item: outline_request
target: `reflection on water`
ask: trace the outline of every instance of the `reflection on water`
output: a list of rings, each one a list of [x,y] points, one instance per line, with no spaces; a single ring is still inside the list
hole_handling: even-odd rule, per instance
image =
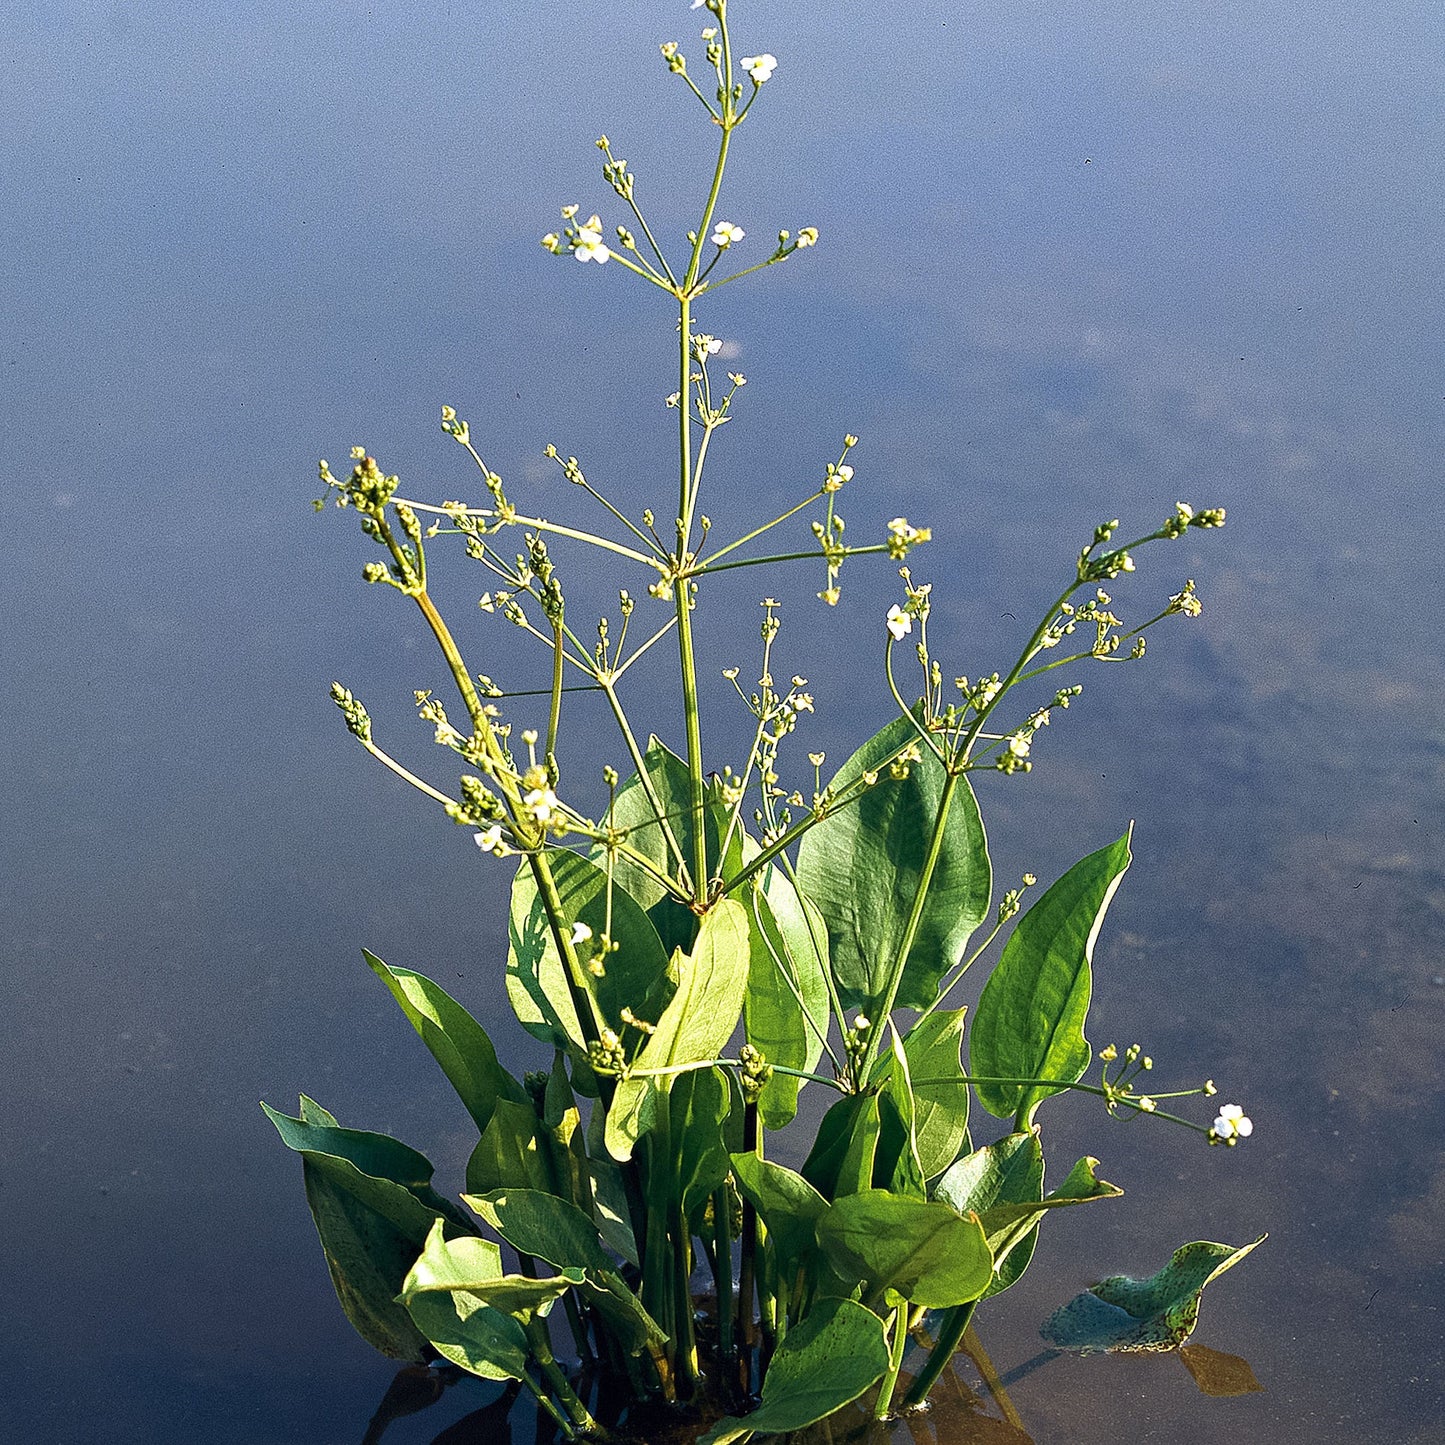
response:
[[[1001,1377],[975,1329],[969,1328],[953,1367],[941,1375],[926,1407],[885,1423],[872,1418],[870,1394],[818,1425],[780,1438],[784,1445],[1047,1445],[1031,1435],[1007,1387],[1062,1356],[1060,1351],[1048,1349]],[[448,1364],[431,1367],[408,1366],[395,1373],[368,1426],[361,1445],[377,1445],[393,1425],[436,1407],[454,1386],[468,1401],[495,1388]],[[429,1434],[426,1419],[413,1421],[405,1439],[409,1445],[510,1445],[520,1387],[513,1381],[490,1401]],[[1186,1344],[1171,1353],[1181,1361],[1202,1394],[1220,1399],[1264,1391],[1247,1360],[1203,1345]],[[621,1437],[650,1445],[687,1445],[723,1411],[719,1408],[660,1409],[658,1414],[642,1420],[630,1419],[621,1426]],[[538,1445],[548,1445],[557,1438],[552,1421],[522,1403],[520,1408]],[[584,1378],[580,1391],[595,1415],[605,1419],[603,1381]],[[402,1445],[401,1431],[387,1435],[388,1445]],[[900,1389],[905,1391],[912,1377],[904,1370]]]

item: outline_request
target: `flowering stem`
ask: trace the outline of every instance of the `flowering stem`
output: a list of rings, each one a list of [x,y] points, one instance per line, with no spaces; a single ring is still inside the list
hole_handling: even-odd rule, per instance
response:
[[[828,554],[822,551],[796,551],[787,553],[745,559],[718,564],[710,561],[698,564],[689,570],[694,576],[742,567],[765,565],[789,561],[826,559]],[[886,544],[872,544],[842,549],[842,555],[846,557],[886,553],[888,549]]]
[[[545,754],[549,768],[554,767],[558,731],[559,727],[563,684],[564,650],[563,625],[560,617],[554,624],[553,653],[553,669]]]
[[[610,551],[656,570],[659,566],[656,560],[625,545],[589,532],[550,522],[544,519],[511,512],[501,517],[495,510],[483,508],[469,508],[464,511],[465,516],[502,521],[509,525],[518,525],[579,541]],[[414,511],[437,515],[452,516],[457,509],[436,505],[397,500],[403,505],[410,506]]]
[[[929,749],[946,769],[949,761],[935,740],[919,721],[912,708],[904,700],[894,678],[891,663],[893,641],[891,636],[885,647],[885,674],[890,691],[901,714],[909,720],[919,738]]]
[[[679,869],[680,880],[688,893],[692,892],[691,882],[687,875],[687,865],[653,781],[646,767],[642,753],[623,709],[611,675],[603,673],[599,680],[621,731],[639,781],[648,799],[649,804]]]
[[[712,568],[719,559],[747,543],[800,512],[824,494],[820,489],[769,522],[713,553],[699,564],[703,570]]]

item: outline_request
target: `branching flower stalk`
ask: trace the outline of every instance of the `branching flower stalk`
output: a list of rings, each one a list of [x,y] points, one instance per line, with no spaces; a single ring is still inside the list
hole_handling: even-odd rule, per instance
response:
[[[430,689],[416,692],[417,714],[466,772],[446,790],[380,748],[366,707],[338,682],[331,695],[365,750],[473,834],[483,855],[521,860],[512,884],[506,990],[521,1025],[553,1050],[553,1069],[513,1079],[473,1015],[422,975],[368,957],[456,1088],[478,1129],[462,1211],[430,1188],[430,1165],[396,1141],[346,1130],[308,1099],[298,1119],[271,1113],[285,1141],[308,1159],[308,1190],[343,1302],[362,1333],[393,1355],[435,1351],[467,1370],[525,1383],[568,1438],[607,1431],[557,1359],[544,1317],[560,1298],[579,1354],[630,1384],[634,1397],[685,1401],[721,1379],[723,1409],[787,1396],[778,1379],[829,1379],[808,1401],[816,1419],[865,1392],[878,1418],[892,1413],[912,1336],[925,1310],[943,1310],[939,1335],[902,1403],[919,1404],[965,1335],[978,1302],[1017,1279],[1047,1212],[1117,1195],[1087,1156],[1046,1196],[1040,1106],[1060,1093],[1093,1096],[1111,1117],[1176,1122],[1230,1147],[1253,1132],[1242,1105],[1226,1104],[1207,1126],[1163,1107],[1216,1089],[1147,1089],[1154,1062],[1138,1045],[1093,1053],[1085,1036],[1094,940],[1130,859],[1130,833],[1088,855],[1024,907],[1033,874],[994,901],[992,867],[970,774],[1028,774],[1037,737],[1082,691],[1052,680],[1059,668],[1142,659],[1147,632],[1168,617],[1200,614],[1192,580],[1145,622],[1126,628],[1109,591],[1147,545],[1223,524],[1224,512],[1180,503],[1162,525],[1121,546],[1117,520],[1101,524],[1008,668],[947,679],[929,634],[932,585],[915,579],[907,559],[932,533],[898,515],[875,542],[847,543],[837,495],[854,477],[852,433],[808,494],[766,521],[717,538],[703,493],[709,456],[748,381],[739,370],[714,380],[729,351],[699,316],[710,294],[818,244],[818,229],[782,230],[772,250],[732,269],[750,242],[722,201],[732,142],[779,65],[767,52],[735,58],[726,0],[699,0],[709,81],[695,80],[677,43],[660,52],[716,128],[705,193],[680,256],[644,213],[635,172],[601,136],[602,178],[627,211],[610,242],[602,218],[570,203],[543,247],[665,294],[675,327],[676,494],[671,526],[649,507],[634,518],[553,444],[544,452],[614,535],[521,510],[449,405],[441,428],[468,453],[485,490],[484,504],[411,500],[363,447],[345,479],[320,463],[323,483],[384,553],[362,576],[400,591],[419,607],[467,715],[460,728]],[[716,772],[706,770],[694,615],[714,574],[807,561],[822,566],[821,602],[836,605],[846,561],[882,555],[898,565],[904,593],[884,618],[882,672],[897,712],[827,780],[823,752],[809,752],[807,781],[793,784],[793,745],[814,707],[805,676],[777,681],[781,603],[765,596],[756,689],[724,669],[750,719],[744,752]],[[471,667],[427,588],[427,543],[453,537],[488,578],[479,608],[546,652],[547,686],[511,689]],[[590,693],[604,702],[633,774],[601,766],[607,802],[597,818],[575,803],[560,749]],[[634,728],[624,685],[632,666],[675,630],[682,756]],[[563,590],[574,548],[621,569],[618,625],[604,615],[587,641]],[[807,1084],[835,1095],[799,1171],[776,1162],[765,1138],[791,1124]],[[415,1245],[415,1264],[394,1281],[360,1241],[335,1234],[372,1218],[371,1237]],[[706,1361],[693,1279],[701,1256],[714,1279],[718,1369]],[[664,604],[667,619],[631,642],[634,596]],[[766,1430],[767,1414],[723,1419],[708,1445]],[[1006,1127],[995,1143],[975,1146],[970,1097]],[[968,1011],[954,1003],[961,983],[1004,940]],[[811,541],[773,543],[774,531],[805,520]],[[535,700],[535,726],[503,713]],[[901,662],[911,652],[922,674],[914,689]]]

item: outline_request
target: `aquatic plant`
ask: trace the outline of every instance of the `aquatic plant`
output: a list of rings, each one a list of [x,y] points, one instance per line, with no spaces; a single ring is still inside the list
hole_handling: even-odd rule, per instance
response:
[[[513,865],[505,989],[520,1024],[550,1051],[550,1068],[514,1078],[471,1013],[428,977],[365,955],[458,1092],[478,1133],[460,1204],[433,1189],[430,1162],[395,1139],[347,1128],[308,1098],[295,1118],[268,1110],[285,1143],[303,1156],[306,1191],[341,1303],[364,1338],[393,1357],[446,1359],[485,1378],[521,1381],[567,1436],[605,1429],[555,1354],[549,1314],[565,1315],[577,1358],[601,1367],[629,1401],[711,1399],[728,1412],[708,1433],[713,1442],[802,1428],[866,1394],[876,1417],[924,1399],[981,1305],[1021,1277],[1047,1214],[1117,1196],[1087,1156],[1046,1189],[1041,1111],[1061,1093],[1093,1094],[1110,1114],[1174,1121],[1230,1147],[1251,1130],[1238,1105],[1199,1125],[1172,1110],[1215,1087],[1153,1088],[1153,1061],[1137,1046],[1094,1053],[1085,1033],[1095,939],[1131,859],[1129,831],[1084,857],[1024,907],[1033,876],[997,894],[972,775],[1028,773],[1037,737],[1082,691],[1064,672],[1140,659],[1152,627],[1201,612],[1191,580],[1131,626],[1114,609],[1146,548],[1224,524],[1223,510],[1176,503],[1159,522],[1124,540],[1116,519],[1096,526],[1011,660],[983,676],[951,676],[929,635],[932,589],[908,563],[931,532],[899,515],[863,544],[846,539],[838,496],[855,478],[851,434],[795,504],[719,543],[704,471],[718,432],[738,415],[745,379],[700,317],[714,293],[820,243],[806,225],[745,260],[748,233],[721,204],[731,147],[778,71],[773,55],[736,56],[726,0],[708,0],[699,80],[677,43],[661,46],[663,62],[702,107],[717,146],[700,211],[680,250],[654,236],[634,171],[601,137],[602,173],[624,215],[614,231],[572,204],[541,244],[661,297],[676,340],[676,498],[632,517],[551,445],[545,454],[609,526],[553,522],[515,498],[450,406],[441,427],[476,463],[483,502],[417,500],[362,446],[339,475],[320,463],[327,493],[380,549],[362,575],[414,602],[441,651],[461,706],[420,690],[416,708],[461,772],[450,790],[432,785],[382,749],[365,706],[339,683],[332,696],[361,746],[472,832],[482,855]],[[902,587],[873,637],[895,711],[829,776],[822,751],[794,756],[814,702],[804,676],[774,677],[781,607],[763,598],[760,667],[750,686],[724,670],[750,720],[751,746],[717,771],[704,754],[694,619],[716,577],[737,569],[819,567],[823,610],[839,601],[844,566],[866,557],[897,564]],[[1050,1322],[1058,1338],[1133,1349],[1175,1345],[1193,1327],[1200,1289],[1244,1252],[1197,1241],[1156,1281],[1109,1280]],[[432,551],[452,542],[489,575],[481,608],[548,652],[550,683],[540,703],[505,688],[506,652],[477,673],[428,588]],[[603,702],[630,777],[595,756],[606,804],[589,810],[558,749],[582,691]],[[635,732],[627,696],[635,663],[664,644],[677,650],[679,750]],[[581,630],[565,594],[570,568],[618,567],[617,613]],[[837,1094],[807,1147],[790,1143],[786,1168],[768,1140],[792,1125],[805,1086]],[[959,986],[975,967],[989,970],[970,1017]],[[807,532],[770,552],[771,534],[798,518]],[[924,1349],[905,1392],[898,1383],[913,1339]],[[981,1145],[973,1101],[1002,1127]],[[719,498],[714,513],[727,526],[744,503]]]

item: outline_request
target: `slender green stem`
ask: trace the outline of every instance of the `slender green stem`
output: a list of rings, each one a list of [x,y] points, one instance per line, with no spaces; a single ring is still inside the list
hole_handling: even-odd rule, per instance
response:
[[[794,506],[767,523],[721,548],[699,563],[700,567],[705,570],[711,568],[718,560],[797,514],[825,494],[821,490],[813,493]]]
[[[369,739],[359,739],[364,749],[373,757],[402,779],[431,799],[444,805],[453,805],[455,800],[434,788],[395,760]]]
[[[589,483],[584,480],[578,484],[615,518],[619,521],[662,560],[666,559],[665,550],[659,547],[653,538],[640,528]]]
[[[649,567],[657,571],[657,560],[623,544],[586,531],[568,527],[539,518],[512,512],[502,516],[492,509],[467,508],[466,516],[502,521],[509,525],[527,526],[541,532],[562,536],[607,550]],[[451,515],[455,509],[435,505],[406,501],[400,503],[409,506],[415,511],[441,515]]]
[[[637,775],[659,827],[679,869],[679,876],[684,888],[692,892],[692,886],[687,874],[687,864],[679,844],[668,820],[664,806],[645,764],[644,757],[624,711],[611,676],[604,673],[599,680],[623,737]]]
[[[791,552],[716,564],[697,564],[691,569],[691,575],[697,576],[739,568],[792,561],[826,559],[827,554],[820,550]],[[863,546],[843,548],[843,555],[847,557],[887,553],[887,544],[872,544]]]
[[[705,789],[695,660],[691,626],[689,591],[692,585],[687,579],[678,579],[674,588],[677,611],[680,659],[684,703],[693,836],[693,897],[698,907],[706,904],[709,872],[706,844],[705,811]]]
[[[713,292],[735,281],[762,269],[765,269],[786,259],[798,248],[794,245],[789,247],[781,256],[776,254],[763,261],[754,264],[709,285],[709,291]]]
[[[953,795],[962,774],[950,770],[945,776],[938,803],[927,853],[923,863],[910,912],[887,977],[887,984],[878,1004],[871,1005],[876,1010],[872,1028],[868,1034],[859,1070],[859,1079],[869,1079],[884,1035],[883,1022],[891,1016],[907,960],[921,920],[935,869],[942,852]]]
[[[948,767],[948,760],[940,746],[918,719],[913,709],[903,698],[894,678],[891,662],[894,640],[890,637],[885,649],[885,673],[888,686],[901,715],[908,719],[918,737],[929,749],[944,767]]]
[[[552,684],[545,755],[549,765],[554,767],[563,687],[564,651],[563,625],[560,617],[554,624]]]
[[[893,1395],[906,1351],[908,1337],[909,1309],[907,1301],[901,1301],[895,1308],[890,1344],[889,1365],[881,1383],[874,1411],[874,1417],[879,1420],[888,1419]]]

